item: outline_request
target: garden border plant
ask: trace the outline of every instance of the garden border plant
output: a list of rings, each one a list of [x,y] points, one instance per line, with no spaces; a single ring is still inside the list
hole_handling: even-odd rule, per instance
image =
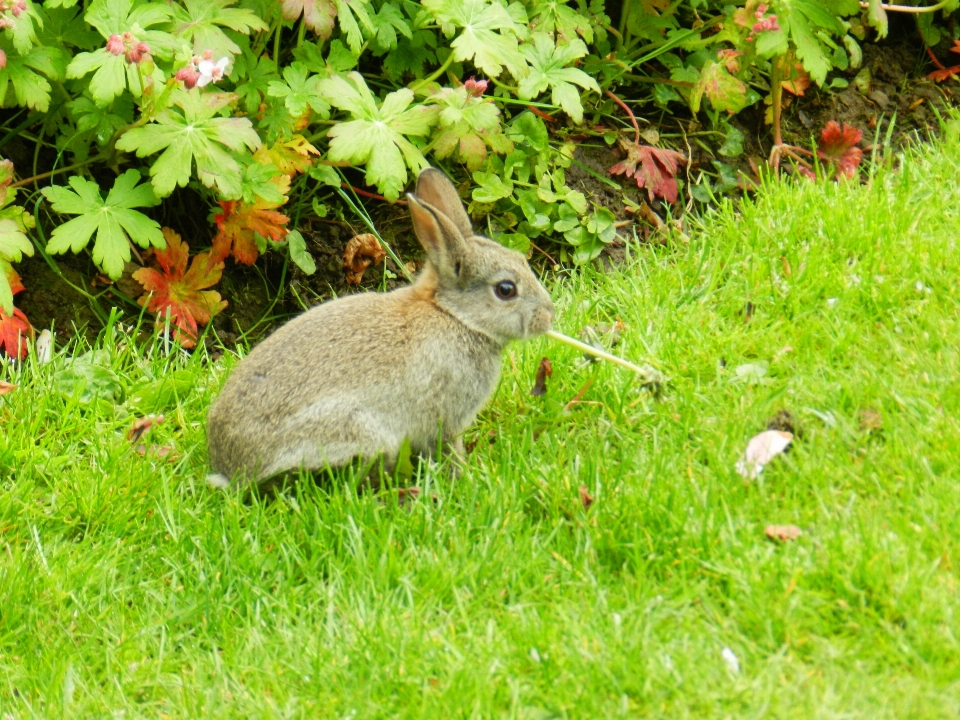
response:
[[[888,11],[915,12],[925,42],[939,41],[947,31],[933,21],[956,10],[960,0],[915,7],[849,0],[746,0],[734,6],[714,0],[627,0],[614,27],[601,1],[422,0],[181,0],[163,4],[149,0],[0,0],[0,101],[12,109],[4,143],[34,142],[30,175],[17,181],[10,161],[0,164],[0,339],[6,355],[23,356],[33,329],[12,298],[24,287],[12,264],[37,250],[49,255],[85,252],[111,282],[130,271],[145,289],[138,299],[187,348],[224,304],[214,286],[229,260],[251,266],[264,252],[282,250],[304,273],[314,272],[314,262],[290,220],[326,213],[325,203],[305,197],[347,190],[396,202],[410,177],[430,162],[472,174],[471,214],[499,241],[526,252],[542,239],[559,244],[561,257],[587,263],[618,237],[617,218],[566,183],[577,140],[591,135],[622,146],[627,158],[609,169],[633,177],[652,202],[675,203],[684,182],[677,173],[687,160],[681,151],[642,134],[620,85],[644,88],[633,106],[686,107],[726,135],[725,154],[737,155],[737,131],[727,120],[746,107],[765,101],[773,128],[772,166],[786,156],[810,173],[801,151],[784,145],[779,126],[783,91],[799,95],[812,83],[833,89],[847,82],[828,74],[859,65],[866,33],[886,34]],[[148,211],[185,186],[205,197],[213,211],[210,249],[192,256],[173,229],[161,228]],[[854,173],[847,154],[857,130],[837,129],[845,146],[831,145],[846,177]],[[342,168],[362,169],[366,190],[347,182]],[[112,186],[101,188],[106,168],[117,172]],[[29,192],[23,205],[14,204],[18,192]]]

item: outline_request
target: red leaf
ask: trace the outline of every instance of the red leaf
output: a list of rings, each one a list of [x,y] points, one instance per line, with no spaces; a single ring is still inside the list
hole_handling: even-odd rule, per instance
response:
[[[183,347],[194,347],[198,331],[198,325],[205,325],[227,305],[218,292],[203,290],[219,282],[224,265],[208,252],[195,255],[187,271],[189,248],[174,231],[168,228],[162,229],[168,248],[156,251],[153,256],[160,269],[142,268],[134,273],[133,277],[143,285],[147,293],[139,298],[139,304],[158,314],[157,325],[162,328],[168,315],[170,323],[175,329],[175,337]]]
[[[250,205],[237,201],[220,201],[219,203],[224,212],[216,215],[215,220],[219,230],[213,241],[213,256],[218,261],[225,259],[231,252],[238,262],[251,266],[259,255],[255,237],[255,233],[276,242],[282,240],[289,231],[284,225],[289,221],[289,217],[272,209],[278,206],[259,199],[256,204]]]
[[[0,307],[0,347],[8,357],[24,358],[28,350],[27,340],[34,338],[34,330],[25,315],[19,309],[14,308],[12,317],[7,315]]]
[[[929,73],[926,77],[937,82],[942,82],[959,73],[960,73],[960,65],[957,65],[936,70]]]
[[[638,187],[647,189],[651,201],[658,196],[672,203],[676,201],[678,192],[676,177],[679,165],[686,164],[687,160],[681,153],[671,150],[641,145],[621,139],[620,145],[627,153],[627,158],[608,169],[611,174],[624,174],[635,179]]]
[[[835,121],[829,121],[822,132],[822,138],[818,146],[817,154],[820,159],[836,166],[838,174],[848,178],[853,177],[856,173],[862,157],[862,152],[856,146],[862,138],[862,131],[849,126],[844,123],[842,127]]]

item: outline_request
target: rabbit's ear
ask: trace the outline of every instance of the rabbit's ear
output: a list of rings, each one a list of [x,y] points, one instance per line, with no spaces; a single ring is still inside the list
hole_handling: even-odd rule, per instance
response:
[[[419,174],[416,189],[417,197],[445,215],[451,220],[458,229],[463,237],[467,238],[473,235],[472,224],[454,185],[444,173],[434,168],[426,168]]]
[[[426,251],[431,264],[435,267],[441,278],[455,282],[459,277],[468,251],[466,242],[458,227],[443,213],[412,194],[407,194],[408,205],[417,237]]]

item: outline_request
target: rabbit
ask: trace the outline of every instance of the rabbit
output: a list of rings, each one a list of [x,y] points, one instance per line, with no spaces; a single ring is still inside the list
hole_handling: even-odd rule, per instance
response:
[[[413,284],[387,293],[359,293],[320,304],[278,329],[239,363],[209,411],[207,433],[210,460],[215,473],[207,477],[212,486],[227,487],[262,482],[287,471],[341,467],[358,457],[366,461],[382,458],[391,471],[405,438],[413,452],[428,458],[436,456],[439,438],[443,449],[463,459],[461,434],[473,421],[499,382],[501,352],[509,341],[530,338],[551,329],[555,311],[550,296],[529,267],[523,255],[476,233],[453,184],[441,171],[427,167],[418,176],[415,194],[406,195],[414,229],[428,260]]]

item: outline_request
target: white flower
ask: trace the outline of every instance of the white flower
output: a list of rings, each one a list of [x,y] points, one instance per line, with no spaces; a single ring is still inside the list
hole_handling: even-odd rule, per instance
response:
[[[229,57],[224,57],[215,63],[205,59],[200,61],[198,65],[200,76],[196,83],[198,87],[203,87],[211,83],[215,83],[224,77],[225,69],[229,62]]]

